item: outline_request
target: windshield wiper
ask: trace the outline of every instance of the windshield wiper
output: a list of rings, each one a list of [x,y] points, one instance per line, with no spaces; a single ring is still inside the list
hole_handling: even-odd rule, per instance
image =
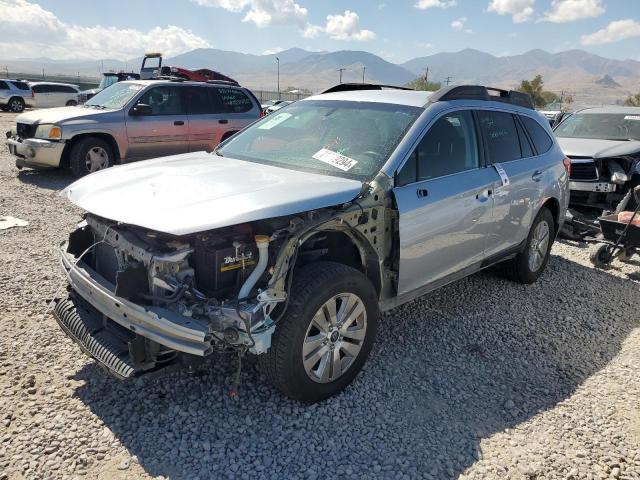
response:
[[[219,152],[220,151],[216,149],[216,150],[213,151],[214,154],[221,157],[225,157],[224,156],[223,154]]]

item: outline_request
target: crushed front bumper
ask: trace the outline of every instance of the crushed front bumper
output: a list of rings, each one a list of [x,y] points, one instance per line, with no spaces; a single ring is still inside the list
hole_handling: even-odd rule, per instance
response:
[[[112,293],[116,287],[82,262],[77,262],[75,257],[66,251],[66,243],[60,248],[61,262],[71,287],[72,292],[68,299],[59,302],[54,312],[58,322],[66,333],[87,353],[120,378],[130,376],[138,371],[153,368],[155,359],[139,355],[137,360],[135,353],[136,342],[152,342],[161,348],[155,350],[180,352],[201,357],[211,354],[213,350],[209,328],[206,322],[182,316],[164,308],[152,306],[142,306],[116,296]],[[148,345],[143,345],[143,353]]]
[[[16,166],[21,167],[44,168],[55,168],[60,166],[61,159],[65,144],[61,141],[58,142],[41,139],[22,139],[14,136],[7,139],[6,144],[10,153],[16,157]]]
[[[570,181],[570,190],[575,191],[591,192],[602,193],[610,193],[616,191],[617,185],[613,183],[607,182],[594,181],[586,182],[574,181]]]

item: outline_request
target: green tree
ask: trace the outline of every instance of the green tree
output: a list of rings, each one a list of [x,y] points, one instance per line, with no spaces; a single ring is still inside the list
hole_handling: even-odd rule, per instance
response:
[[[635,95],[631,95],[625,100],[624,104],[625,106],[640,107],[640,93],[636,93]]]
[[[517,91],[530,95],[535,107],[542,107],[550,103],[558,102],[560,99],[555,93],[543,90],[544,83],[542,75],[537,75],[531,80],[523,80]]]
[[[438,90],[442,85],[438,82],[431,82],[427,81],[424,77],[418,77],[413,81],[406,84],[405,86],[412,89],[417,90],[430,91],[434,91]]]

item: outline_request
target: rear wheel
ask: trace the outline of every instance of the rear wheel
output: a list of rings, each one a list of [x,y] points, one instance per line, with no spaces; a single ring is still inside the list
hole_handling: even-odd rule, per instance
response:
[[[379,313],[376,293],[370,281],[359,271],[341,264],[330,262],[318,262],[302,268],[295,272],[289,307],[273,335],[271,348],[264,354],[258,356],[260,368],[274,385],[292,399],[308,403],[320,401],[338,393],[351,383],[367,359],[375,337]]]
[[[536,281],[545,269],[549,259],[551,249],[555,236],[555,230],[553,217],[551,213],[548,209],[543,207],[535,218],[529,233],[524,250],[518,254],[515,258],[506,262],[502,266],[502,270],[506,277],[514,281],[525,284],[530,284]]]
[[[68,102],[67,100],[66,106],[75,106],[77,105],[77,101],[73,100],[69,100]]]
[[[99,138],[88,137],[80,140],[74,144],[71,150],[69,160],[70,166],[75,176],[81,177],[93,172],[107,168],[113,164],[114,159],[114,155],[110,146],[107,142]]]
[[[8,103],[8,107],[9,111],[16,113],[20,113],[20,112],[24,111],[25,105],[25,103],[23,99],[19,97],[14,97],[10,99]]]

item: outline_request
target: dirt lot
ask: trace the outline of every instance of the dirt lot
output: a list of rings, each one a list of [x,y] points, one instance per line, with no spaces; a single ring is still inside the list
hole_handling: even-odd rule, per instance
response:
[[[65,172],[17,171],[4,147],[0,152],[0,214],[28,220],[29,226],[0,232],[0,478],[203,478],[416,478],[565,479],[640,479],[640,284],[626,275],[640,269],[640,257],[602,272],[590,267],[586,245],[556,243],[547,273],[530,288],[506,282],[491,272],[482,273],[385,314],[372,356],[364,371],[346,392],[322,404],[306,407],[286,400],[251,367],[244,369],[239,400],[230,400],[226,394],[236,364],[229,357],[215,358],[203,369],[122,383],[107,377],[62,334],[46,307],[65,290],[55,250],[78,220],[81,213],[56,194],[73,179]],[[0,112],[0,132],[7,130],[16,116]]]

